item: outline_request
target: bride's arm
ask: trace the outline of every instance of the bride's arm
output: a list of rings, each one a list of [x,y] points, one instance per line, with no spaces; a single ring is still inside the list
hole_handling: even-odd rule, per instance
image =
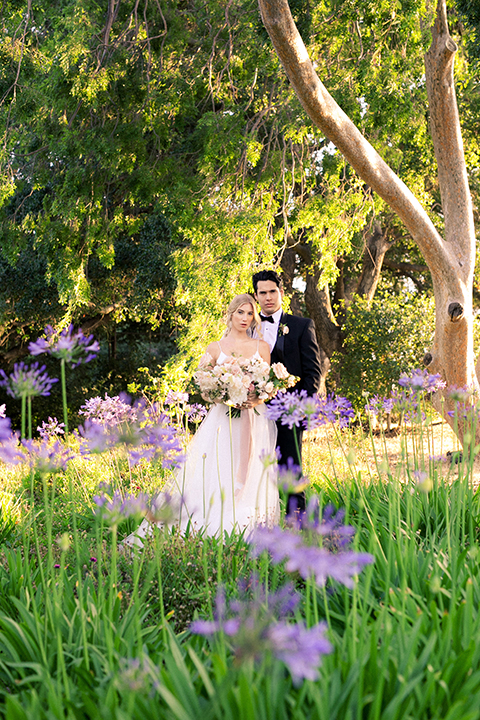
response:
[[[270,349],[268,343],[262,340],[259,344],[259,353],[263,360],[269,364],[271,363],[271,356]]]

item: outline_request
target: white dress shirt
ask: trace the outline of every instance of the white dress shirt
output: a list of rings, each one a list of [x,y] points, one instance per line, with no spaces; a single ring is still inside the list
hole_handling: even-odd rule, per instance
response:
[[[271,352],[276,343],[278,333],[278,329],[280,321],[282,314],[282,307],[272,315],[274,321],[273,323],[265,321],[261,321],[263,338],[268,344]]]

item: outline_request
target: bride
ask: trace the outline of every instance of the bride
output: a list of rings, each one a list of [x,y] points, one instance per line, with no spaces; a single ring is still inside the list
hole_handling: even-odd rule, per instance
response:
[[[189,445],[185,462],[176,472],[173,487],[165,488],[183,501],[178,524],[182,532],[188,528],[195,530],[204,529],[209,536],[226,532],[250,530],[257,524],[275,524],[279,518],[279,498],[276,481],[276,465],[262,459],[268,455],[273,456],[276,444],[276,424],[265,416],[265,405],[256,398],[249,396],[238,417],[233,417],[226,405],[221,402],[213,405]],[[247,294],[235,296],[228,308],[225,334],[221,340],[209,344],[200,362],[200,367],[210,364],[221,365],[233,358],[250,358],[257,356],[270,364],[270,352],[268,344],[259,338],[261,323],[253,297]],[[140,538],[148,534],[151,528],[145,520],[138,530],[123,541],[125,545],[141,544]]]

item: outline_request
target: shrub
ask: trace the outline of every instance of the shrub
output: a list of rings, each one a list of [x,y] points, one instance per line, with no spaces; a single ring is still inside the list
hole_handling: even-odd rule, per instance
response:
[[[414,367],[421,367],[424,354],[430,349],[434,330],[434,300],[423,296],[389,296],[385,294],[374,299],[369,306],[364,298],[356,297],[348,309],[345,326],[345,339],[342,353],[335,353],[332,358],[332,373],[338,378],[336,392],[349,398],[356,410],[363,411],[367,396],[378,395],[389,397],[393,385],[403,372],[407,372]]]

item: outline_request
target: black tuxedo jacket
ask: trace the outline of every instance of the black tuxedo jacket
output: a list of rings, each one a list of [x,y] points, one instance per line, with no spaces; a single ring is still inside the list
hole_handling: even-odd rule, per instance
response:
[[[319,349],[315,333],[313,321],[309,319],[283,313],[280,321],[276,343],[271,353],[271,363],[282,362],[290,373],[300,377],[300,381],[292,388],[293,391],[305,389],[310,397],[319,390],[321,375],[321,369],[319,355]],[[288,332],[283,332],[283,328],[288,328]]]

